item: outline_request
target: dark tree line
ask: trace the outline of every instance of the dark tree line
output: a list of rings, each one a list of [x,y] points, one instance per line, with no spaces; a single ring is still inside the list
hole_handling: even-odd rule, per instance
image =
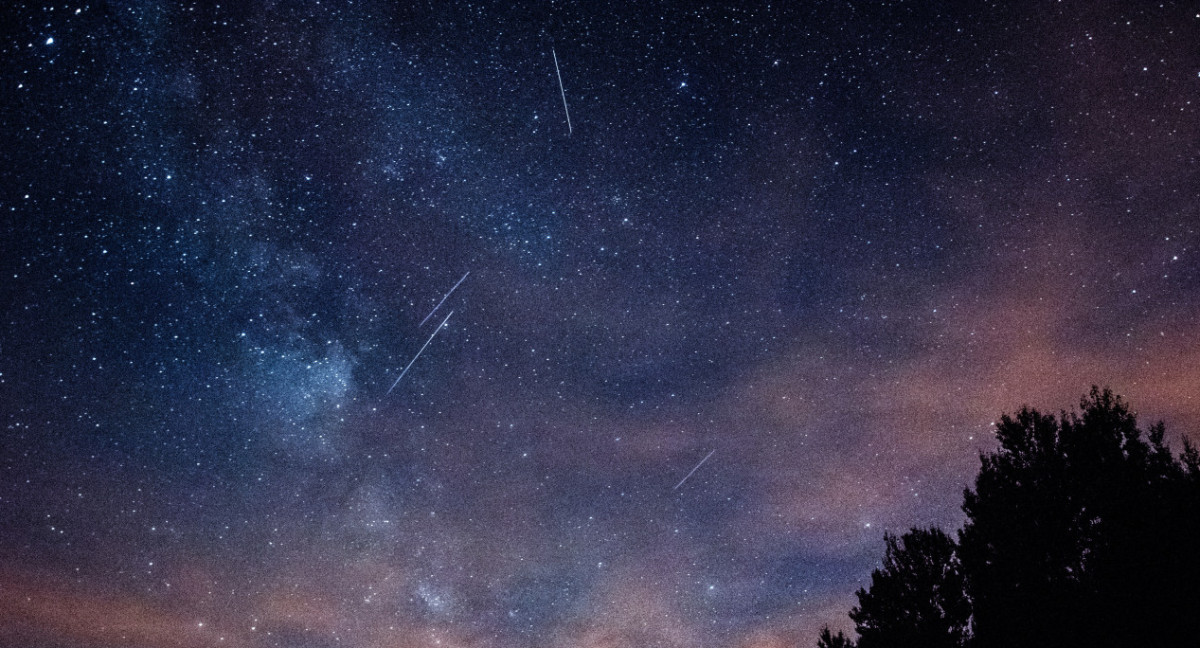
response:
[[[999,450],[983,455],[974,489],[965,490],[963,506],[967,519],[956,540],[939,529],[913,529],[899,537],[887,535],[883,566],[872,573],[870,587],[857,591],[858,603],[849,613],[858,633],[858,641],[824,630],[818,639],[819,648],[969,647],[973,648],[1109,646],[1200,646],[1200,453],[1185,440],[1183,453],[1176,458],[1164,442],[1165,429],[1160,422],[1143,432],[1125,403],[1109,390],[1094,388],[1081,402],[1080,413],[1046,415],[1025,407],[1015,417],[1003,416],[997,426]]]

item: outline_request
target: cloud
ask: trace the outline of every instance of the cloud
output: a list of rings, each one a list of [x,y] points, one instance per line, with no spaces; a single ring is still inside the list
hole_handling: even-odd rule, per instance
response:
[[[119,645],[152,648],[195,648],[222,645],[254,645],[246,634],[219,622],[205,619],[203,615],[154,603],[137,596],[83,590],[80,586],[48,582],[43,578],[8,572],[0,576],[0,616],[6,620],[0,628],[0,637],[35,645],[66,640],[77,646]]]
[[[566,645],[578,648],[636,648],[649,645],[678,648],[700,644],[697,628],[693,627],[694,620],[673,603],[673,596],[663,588],[655,586],[655,577],[642,570],[614,574],[592,591],[591,600],[580,617],[565,624],[550,644],[555,645]]]

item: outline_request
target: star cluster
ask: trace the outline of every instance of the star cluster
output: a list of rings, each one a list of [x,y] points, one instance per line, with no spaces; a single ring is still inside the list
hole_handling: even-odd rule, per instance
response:
[[[1053,2],[700,4],[285,2],[138,2],[14,3],[0,10],[0,425],[0,640],[40,646],[461,646],[465,648],[692,646],[755,648],[813,644],[819,626],[847,627],[845,613],[883,551],[882,533],[962,520],[957,506],[1000,413],[1022,406],[1069,407],[1093,383],[1110,385],[1151,418],[1165,418],[1176,442],[1200,425],[1200,15],[1186,3]]]

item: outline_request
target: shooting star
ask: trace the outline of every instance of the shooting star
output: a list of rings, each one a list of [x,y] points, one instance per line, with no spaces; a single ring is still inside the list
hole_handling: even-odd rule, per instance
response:
[[[715,449],[713,449],[671,490],[675,490],[681,487],[699,468],[702,465],[715,453]]]
[[[404,369],[386,393],[385,396],[391,393],[409,369],[437,334],[446,324],[455,311],[451,311],[433,333],[427,341],[421,348]]]
[[[559,67],[555,51],[552,46],[552,55],[554,60],[558,82],[563,101],[566,118],[569,130],[569,135],[573,134],[573,130],[572,128],[564,90]]]
[[[469,274],[469,270],[460,279],[445,295],[442,299],[419,324],[419,327],[424,325],[433,315],[462,282],[466,279]]]

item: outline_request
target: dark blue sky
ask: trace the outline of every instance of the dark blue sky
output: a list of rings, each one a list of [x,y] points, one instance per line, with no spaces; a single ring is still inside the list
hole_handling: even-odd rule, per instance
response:
[[[1200,16],[1185,3],[803,3],[749,7],[698,4],[281,2],[165,3],[145,2],[6,6],[0,70],[0,420],[0,638],[46,646],[646,646],[769,647],[813,643],[820,625],[848,626],[844,615],[883,550],[882,533],[923,524],[958,525],[958,504],[999,415],[1025,404],[1067,409],[1094,383],[1110,386],[1178,436],[1200,424],[1200,157]]]

